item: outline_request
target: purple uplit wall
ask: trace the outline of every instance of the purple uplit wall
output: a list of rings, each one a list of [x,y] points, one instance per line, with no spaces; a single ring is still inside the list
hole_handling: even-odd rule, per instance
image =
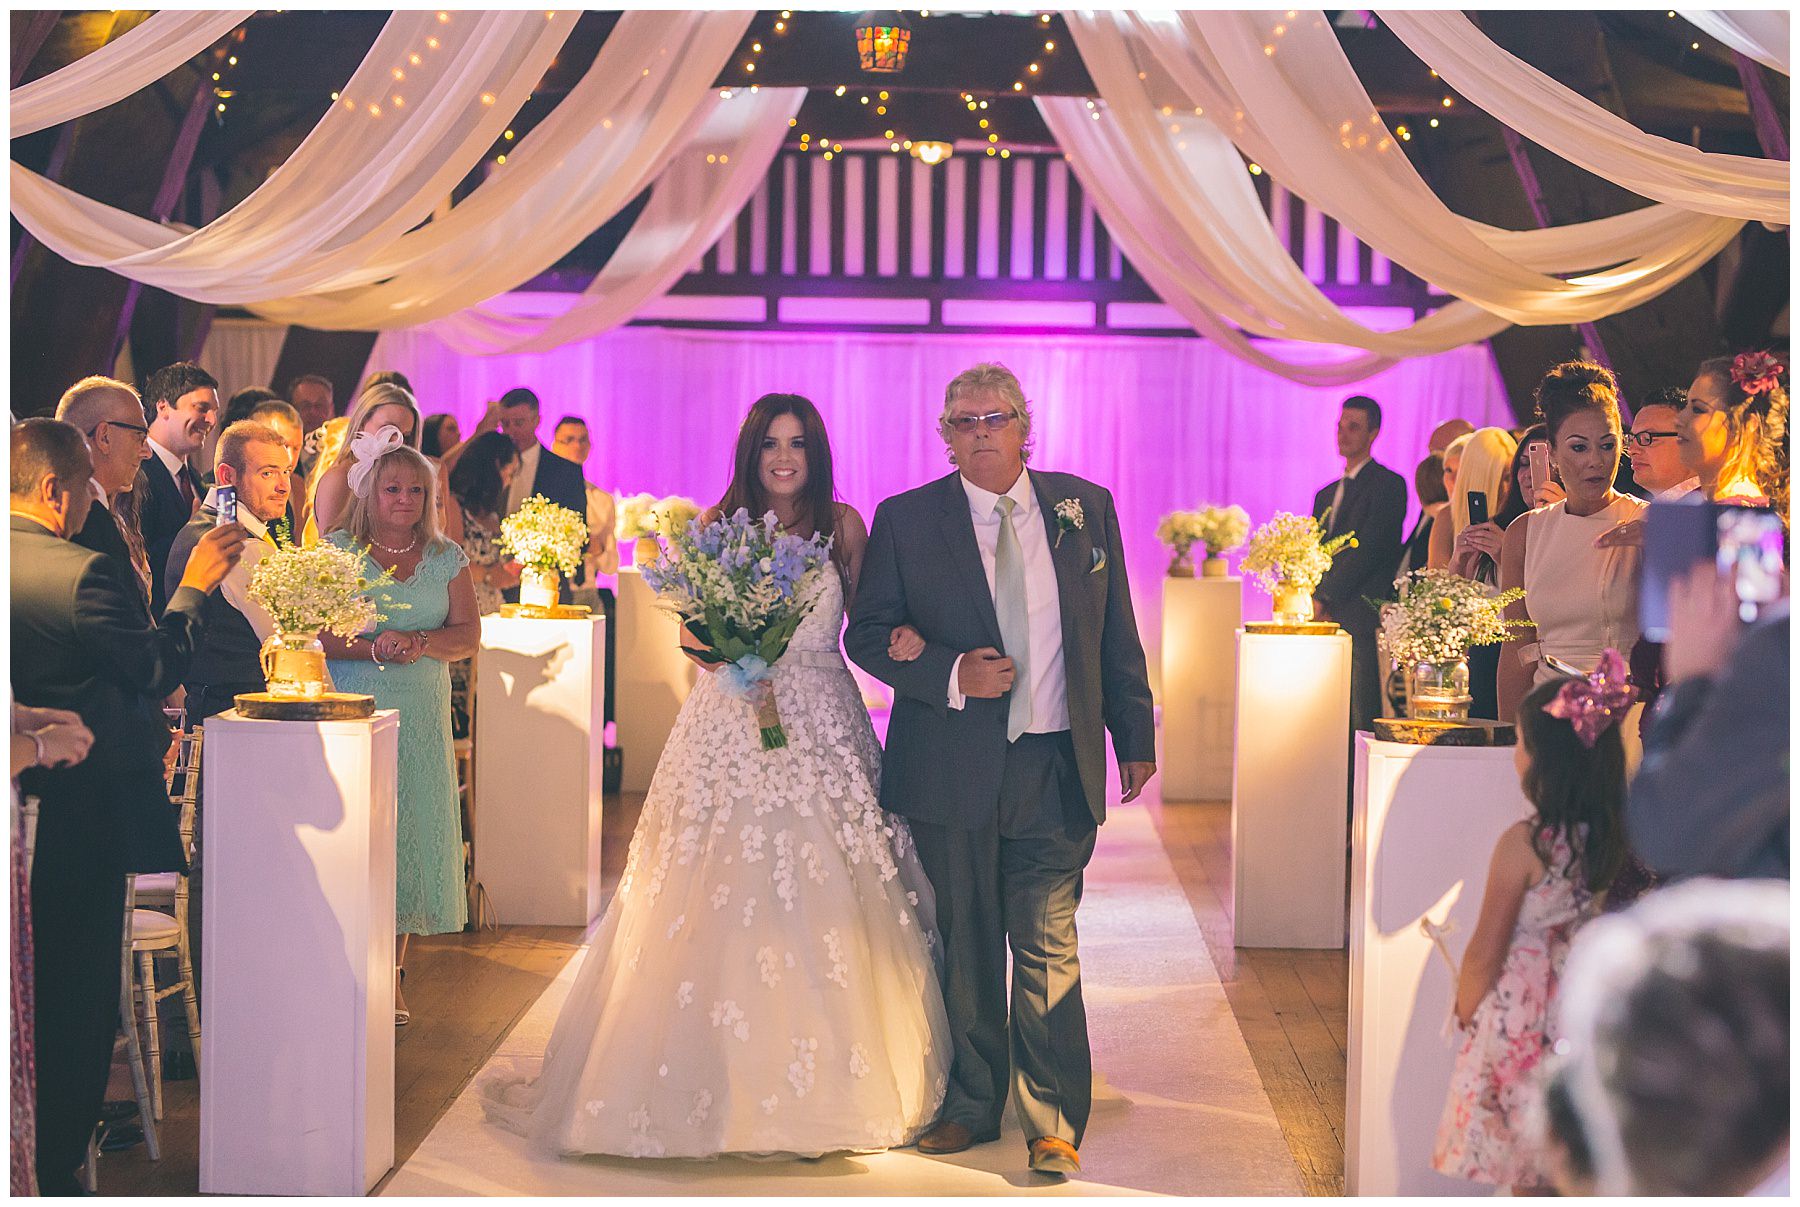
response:
[[[1110,488],[1117,498],[1140,625],[1154,666],[1160,641],[1160,586],[1169,556],[1152,535],[1160,514],[1204,502],[1239,503],[1258,524],[1278,510],[1306,511],[1317,488],[1342,474],[1333,435],[1340,402],[1352,392],[1380,400],[1386,416],[1375,456],[1410,480],[1432,427],[1451,416],[1510,426],[1511,416],[1485,345],[1402,363],[1353,389],[1299,387],[1249,366],[1200,339],[1070,335],[1002,336],[728,332],[632,327],[540,357],[460,357],[423,332],[386,333],[377,344],[368,368],[401,370],[413,381],[424,412],[451,411],[465,428],[479,418],[486,401],[517,385],[533,388],[544,404],[545,435],[562,414],[581,414],[591,426],[594,449],[586,470],[589,480],[612,490],[686,494],[703,503],[715,502],[725,487],[736,429],[752,400],[769,391],[800,392],[820,406],[831,436],[840,496],[870,517],[878,501],[950,470],[935,426],[946,381],[974,362],[999,359],[1017,374],[1033,404],[1036,448],[1032,465],[1080,474]],[[1247,615],[1267,616],[1268,600],[1252,586],[1246,593]]]

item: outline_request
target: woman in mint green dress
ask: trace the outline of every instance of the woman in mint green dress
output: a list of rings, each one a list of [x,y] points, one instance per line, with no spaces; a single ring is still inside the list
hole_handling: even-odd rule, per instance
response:
[[[322,634],[337,690],[374,695],[377,708],[399,710],[397,805],[397,921],[396,1024],[409,1021],[400,987],[408,936],[462,930],[467,917],[461,825],[450,730],[450,663],[471,657],[479,642],[479,617],[467,558],[457,544],[442,535],[437,523],[436,473],[420,453],[403,445],[395,428],[359,435],[350,452],[357,460],[350,473],[353,501],[344,525],[324,538],[347,549],[364,548],[370,577],[384,569],[392,572],[393,582],[375,590],[379,610],[386,615],[373,634],[345,640]]]

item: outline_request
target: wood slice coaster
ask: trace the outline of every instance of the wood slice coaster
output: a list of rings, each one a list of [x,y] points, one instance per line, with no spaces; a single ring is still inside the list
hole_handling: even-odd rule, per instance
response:
[[[1463,721],[1416,720],[1408,718],[1376,718],[1373,722],[1373,734],[1379,740],[1408,744],[1465,747],[1504,747],[1516,744],[1515,727],[1512,723],[1473,718]]]
[[[1268,621],[1254,621],[1244,623],[1244,630],[1248,633],[1263,635],[1287,635],[1330,636],[1342,630],[1336,622],[1314,622],[1292,623]]]
[[[591,615],[591,608],[586,605],[555,605],[548,607],[510,603],[501,604],[499,615],[506,618],[583,619]]]
[[[240,716],[248,718],[296,721],[331,721],[367,719],[376,711],[372,695],[329,692],[315,699],[294,699],[274,696],[266,692],[239,694],[235,698],[236,709]]]

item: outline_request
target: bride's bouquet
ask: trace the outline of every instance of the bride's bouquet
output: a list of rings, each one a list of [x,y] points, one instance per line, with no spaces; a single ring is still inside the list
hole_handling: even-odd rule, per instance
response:
[[[730,693],[748,701],[756,711],[762,750],[787,746],[774,696],[771,667],[783,654],[812,603],[800,597],[800,583],[829,560],[830,540],[816,535],[808,540],[781,532],[773,512],[756,521],[743,509],[705,525],[690,521],[682,532],[673,536],[661,557],[643,569],[644,581],[659,597],[659,606],[680,615],[685,629],[709,648],[693,653],[703,661],[720,665],[720,683]]]

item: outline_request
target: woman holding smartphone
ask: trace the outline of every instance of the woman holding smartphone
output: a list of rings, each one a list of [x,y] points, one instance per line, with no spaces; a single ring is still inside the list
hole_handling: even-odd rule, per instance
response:
[[[1497,587],[1504,529],[1494,520],[1507,510],[1516,492],[1511,488],[1512,468],[1518,446],[1510,432],[1498,427],[1484,427],[1465,437],[1440,543],[1437,528],[1433,532],[1433,564],[1469,579]],[[1472,716],[1500,720],[1497,701],[1498,645],[1474,646],[1469,655],[1470,689],[1473,696]]]
[[[1605,648],[1629,651],[1638,638],[1637,598],[1641,549],[1629,546],[1601,547],[1595,543],[1603,533],[1640,518],[1647,504],[1613,489],[1623,445],[1616,379],[1605,367],[1585,362],[1566,362],[1551,369],[1537,387],[1536,400],[1548,439],[1548,458],[1559,476],[1564,497],[1520,516],[1506,530],[1499,559],[1501,588],[1524,587],[1526,598],[1508,607],[1509,617],[1532,621],[1535,627],[1502,644],[1497,685],[1499,715],[1511,716],[1532,686],[1571,672],[1591,673]],[[1548,475],[1539,474],[1533,467],[1533,484],[1543,499]],[[1635,738],[1636,724],[1627,724],[1626,733]]]

